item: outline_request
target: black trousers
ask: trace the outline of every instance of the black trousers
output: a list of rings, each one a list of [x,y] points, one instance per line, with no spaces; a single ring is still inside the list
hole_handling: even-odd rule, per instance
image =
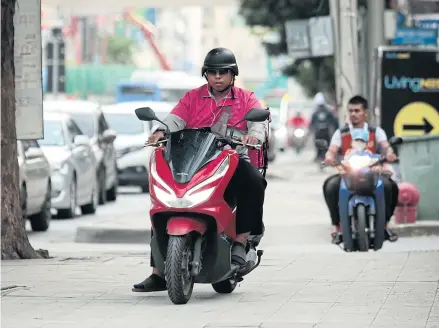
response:
[[[226,190],[225,195],[226,199],[230,197],[235,198],[237,203],[236,226],[236,230],[237,234],[251,232],[252,235],[258,235],[262,234],[264,229],[263,220],[263,208],[265,196],[265,191],[267,184],[266,180],[255,166],[246,160],[240,159],[238,166]],[[154,262],[151,254],[150,264],[154,268]],[[151,229],[151,239],[153,233]]]
[[[323,191],[324,197],[330,213],[332,225],[338,225],[340,221],[339,216],[339,192],[341,180],[341,176],[338,174],[328,177],[323,185]],[[385,200],[386,206],[386,220],[388,223],[392,216],[397,205],[399,189],[395,181],[387,177],[383,177],[384,189]]]

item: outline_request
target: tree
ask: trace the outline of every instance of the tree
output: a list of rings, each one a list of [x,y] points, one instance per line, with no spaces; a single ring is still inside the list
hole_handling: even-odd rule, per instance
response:
[[[133,51],[134,41],[126,37],[114,35],[109,37],[107,41],[107,59],[109,63],[130,65],[133,64]]]
[[[14,30],[13,19],[15,11],[16,0],[2,0],[1,5],[1,189],[1,259],[17,259],[47,257],[48,255],[47,251],[35,251],[29,242],[25,229],[25,224],[21,210],[19,198],[18,181],[18,167],[15,116],[16,105],[15,104],[15,86],[14,47]]]
[[[275,56],[283,54],[287,54],[285,23],[290,20],[301,19],[308,19],[312,17],[329,15],[329,0],[241,0],[240,13],[250,27],[261,26],[273,29],[278,31],[280,35],[280,42],[276,44],[268,43],[264,43],[268,55]],[[285,75],[292,76],[302,85],[310,96],[321,90],[332,92],[335,88],[334,60],[332,56],[324,58],[310,58],[303,60],[296,60],[282,70]],[[367,0],[359,0],[357,5],[367,8]],[[386,7],[389,8],[391,0],[386,0]]]

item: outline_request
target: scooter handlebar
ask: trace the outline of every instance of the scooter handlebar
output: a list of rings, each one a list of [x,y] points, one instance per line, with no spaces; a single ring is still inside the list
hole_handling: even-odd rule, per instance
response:
[[[155,143],[145,143],[143,147],[157,147],[167,142],[169,140],[167,139],[163,139],[161,140],[160,140]]]

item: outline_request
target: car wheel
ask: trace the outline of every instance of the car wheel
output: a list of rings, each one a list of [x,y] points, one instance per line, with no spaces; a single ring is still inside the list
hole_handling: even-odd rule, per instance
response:
[[[96,185],[93,189],[90,203],[81,206],[81,210],[82,214],[93,214],[96,212],[99,202],[99,194],[97,188],[97,183]]]
[[[76,178],[74,177],[71,182],[70,186],[70,190],[69,194],[70,198],[70,207],[67,209],[59,209],[58,212],[58,217],[61,218],[73,218],[76,216],[77,198],[77,187]]]
[[[47,187],[47,190],[45,199],[41,209],[41,212],[37,214],[33,215],[32,214],[29,218],[32,230],[35,231],[46,231],[49,227],[52,216],[51,213],[51,187],[50,182]]]
[[[107,201],[106,182],[106,175],[105,170],[101,168],[98,172],[97,176],[98,176],[99,204],[102,205],[106,203]]]

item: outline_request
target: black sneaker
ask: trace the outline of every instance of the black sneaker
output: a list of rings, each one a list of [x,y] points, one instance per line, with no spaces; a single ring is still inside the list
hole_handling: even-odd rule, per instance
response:
[[[398,239],[398,235],[391,230],[392,229],[386,228],[385,231],[385,240],[387,240],[391,242],[396,242]]]
[[[133,292],[152,292],[163,291],[167,290],[166,283],[165,279],[155,274],[153,274],[147,278],[142,282],[134,285],[132,289]]]

